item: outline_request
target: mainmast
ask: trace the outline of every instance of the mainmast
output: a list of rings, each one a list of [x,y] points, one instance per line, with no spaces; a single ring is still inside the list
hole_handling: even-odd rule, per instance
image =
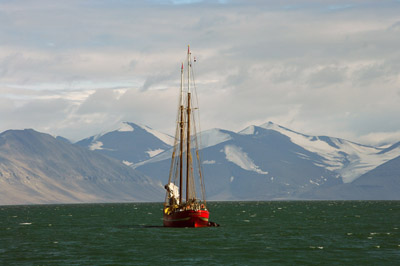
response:
[[[191,160],[190,139],[190,129],[191,123],[190,125],[191,109],[190,105],[191,101],[190,82],[191,61],[190,54],[190,47],[188,44],[187,64],[188,62],[188,82],[187,103],[187,137],[186,135],[187,140],[186,159],[187,163],[186,168],[186,202],[188,202],[190,193],[189,192],[189,178],[191,166],[190,165]]]

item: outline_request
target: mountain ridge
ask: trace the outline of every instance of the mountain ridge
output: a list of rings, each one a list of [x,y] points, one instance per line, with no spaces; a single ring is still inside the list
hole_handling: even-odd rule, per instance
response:
[[[131,165],[141,161],[143,161],[153,157],[158,154],[171,147],[169,143],[173,143],[173,138],[165,134],[156,131],[146,126],[142,126],[129,122],[122,122],[118,128],[111,131],[88,137],[75,143],[80,146],[93,150],[99,151],[104,154],[122,161],[127,165]]]
[[[294,131],[270,122],[259,126],[249,126],[237,133],[221,129],[213,129],[203,132],[202,140],[206,139],[206,142],[201,144],[203,156],[206,160],[204,166],[205,173],[209,172],[214,185],[207,187],[206,191],[215,191],[216,180],[222,179],[212,173],[219,173],[225,181],[220,184],[219,193],[208,193],[214,199],[226,200],[235,199],[248,199],[244,195],[238,196],[239,191],[231,191],[227,189],[234,180],[238,180],[239,172],[242,179],[248,182],[253,182],[252,176],[269,175],[268,178],[284,185],[284,188],[275,188],[276,192],[262,193],[271,189],[264,187],[265,183],[259,182],[260,186],[253,188],[263,187],[259,199],[309,199],[309,195],[318,195],[314,191],[319,191],[326,182],[333,186],[339,186],[352,183],[365,174],[395,157],[400,155],[399,145],[394,144],[386,148],[377,147],[361,144],[343,139],[326,136],[311,136]],[[147,161],[134,165],[135,168],[151,176],[160,182],[165,184],[166,178],[162,176],[169,172],[168,155],[168,150],[162,154],[156,156]],[[263,149],[260,148],[273,138],[277,142],[275,150],[271,153],[272,142]],[[292,179],[290,175],[296,175],[299,180],[303,170],[307,176],[303,176],[301,185],[297,180]],[[219,135],[218,141],[207,141],[211,137],[206,135]],[[284,153],[278,162],[275,158],[280,152]],[[286,161],[292,167],[293,171],[288,170],[288,166],[282,163]],[[238,144],[237,140],[242,137],[247,140]],[[289,188],[297,183],[297,189]],[[247,187],[245,181],[240,186]],[[308,171],[303,167],[308,164]],[[269,168],[274,164],[272,172]],[[222,197],[223,192],[227,197]],[[222,153],[223,157],[217,156]]]
[[[201,133],[200,155],[204,160],[202,165],[204,172],[207,195],[209,200],[245,200],[352,199],[398,199],[400,171],[396,166],[400,159],[400,141],[384,147],[369,146],[338,138],[326,136],[311,136],[268,122],[259,126],[253,125],[236,132],[223,129],[210,129]],[[139,201],[162,201],[164,194],[163,185],[167,183],[172,151],[168,141],[172,142],[173,138],[148,127],[128,122],[124,122],[116,129],[86,138],[73,144],[63,137],[56,137],[30,129],[22,130],[9,130],[0,134],[0,204],[52,203]]]
[[[9,130],[0,134],[0,204],[25,204],[99,202],[140,201],[148,201],[149,196],[161,200],[159,194],[163,189],[153,183],[151,179],[116,160],[55,138],[49,134],[37,132],[31,129],[25,130]]]

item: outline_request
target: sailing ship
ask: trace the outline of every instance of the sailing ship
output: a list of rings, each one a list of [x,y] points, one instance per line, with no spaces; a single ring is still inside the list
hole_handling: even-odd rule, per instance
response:
[[[163,212],[163,225],[166,227],[202,227],[215,226],[216,224],[209,221],[209,212],[206,205],[204,180],[202,170],[201,157],[199,151],[200,136],[197,132],[199,125],[197,100],[196,93],[196,89],[193,72],[193,64],[191,55],[190,46],[188,46],[187,57],[187,71],[184,71],[184,63],[182,63],[181,70],[181,76],[179,102],[176,124],[175,141],[173,149],[168,183],[165,185],[166,193]],[[185,81],[185,72],[187,73],[186,77],[187,81]]]

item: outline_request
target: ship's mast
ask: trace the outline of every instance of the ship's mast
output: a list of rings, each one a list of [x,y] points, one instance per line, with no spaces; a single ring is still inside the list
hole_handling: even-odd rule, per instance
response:
[[[181,70],[181,74],[180,95],[180,119],[179,123],[180,127],[180,146],[179,159],[180,171],[179,175],[180,179],[179,190],[179,202],[181,205],[182,201],[182,196],[183,176],[183,144],[184,124],[184,118],[183,116],[184,112],[183,87],[184,75],[183,68],[183,64],[182,62]]]
[[[187,163],[186,168],[186,202],[190,201],[189,200],[189,185],[190,165],[191,160],[190,155],[191,155],[190,144],[190,126],[191,109],[190,105],[191,101],[190,82],[191,61],[190,54],[190,46],[188,46],[187,62],[188,64],[188,77],[187,75],[188,81],[187,104],[187,137],[186,135],[187,140],[186,159]]]
[[[190,209],[205,209],[204,187],[199,151],[199,145],[196,130],[196,118],[194,117],[196,106],[192,107],[192,99],[191,91],[195,91],[194,100],[196,100],[196,87],[193,76],[191,54],[190,48],[188,45],[187,60],[187,78],[184,67],[185,61],[181,65],[181,76],[180,91],[176,124],[175,139],[173,149],[170,169],[168,183],[165,187],[167,191],[166,195],[166,199],[164,204],[166,213],[173,211],[178,208],[180,210],[187,209],[186,206]],[[196,196],[197,192],[195,176],[199,175],[199,180],[201,188],[202,199],[201,204],[197,201]],[[193,143],[193,149],[196,151],[196,158],[193,157],[191,149]],[[191,140],[191,133],[193,133],[193,142]],[[198,173],[194,174],[194,170],[198,170]],[[186,78],[187,80],[187,90],[186,87]],[[193,159],[197,160],[193,163]],[[196,57],[193,61],[196,62]],[[183,187],[186,186],[186,191]],[[193,165],[196,161],[197,164]],[[179,148],[179,154],[177,150]]]

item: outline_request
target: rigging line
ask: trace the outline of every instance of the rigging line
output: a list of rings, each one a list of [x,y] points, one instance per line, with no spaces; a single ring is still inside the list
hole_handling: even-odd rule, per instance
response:
[[[170,167],[169,178],[168,183],[171,183],[172,177],[173,174],[172,174],[174,171],[174,164],[175,158],[174,160],[175,155],[175,151],[173,151],[172,156],[171,164]]]
[[[171,161],[170,171],[169,178],[169,182],[171,181],[171,177],[173,169],[173,162],[175,158],[176,151],[178,144],[178,140],[177,135],[179,131],[179,112],[178,110],[176,125],[175,135],[174,142],[173,151]]]
[[[201,191],[203,201],[205,202],[206,193],[205,192],[204,172],[201,164],[202,158],[200,150],[200,148],[202,141],[201,132],[200,115],[200,111],[198,107],[199,106],[197,90],[197,86],[195,80],[195,75],[194,66],[191,61],[191,77],[193,85],[192,87],[192,91],[194,91],[195,97],[193,97],[197,108],[192,108],[193,123],[194,127],[198,124],[198,130],[194,129],[194,132],[199,132],[195,136],[196,153],[197,161],[198,172],[200,181]],[[196,114],[193,113],[195,109],[197,110]],[[198,122],[196,123],[195,121],[197,118]]]
[[[197,156],[198,160],[198,168],[200,180],[200,184],[202,191],[203,201],[205,201],[205,196],[206,198],[205,191],[204,172],[201,164],[202,158],[200,150],[200,147],[202,143],[201,133],[200,114],[200,109],[196,108],[197,112],[193,116],[193,120],[195,120],[195,115],[197,116],[198,123],[193,123],[194,125],[198,125],[198,131],[195,128],[195,132],[198,132],[196,135]],[[197,90],[197,86],[195,80],[195,73],[193,63],[191,69],[192,70],[191,75],[193,83],[193,90],[195,95],[194,99],[197,107],[199,106]]]
[[[202,174],[203,172],[201,163],[200,163],[199,164],[199,169],[200,183],[202,195],[202,200],[205,204],[206,203],[206,199],[205,186]],[[198,161],[201,162],[200,156],[198,150],[197,152],[197,157]]]
[[[189,185],[191,189],[191,193],[190,198],[196,199],[196,189],[194,177],[193,164],[193,160],[191,155],[190,158],[190,166],[191,178],[189,179],[190,181]]]
[[[204,172],[203,169],[201,162],[202,162],[200,149],[199,142],[199,137],[201,137],[201,135],[200,131],[198,135],[197,133],[194,137],[195,146],[196,148],[197,168],[200,181],[201,190],[202,200],[205,201],[205,185],[203,175]],[[198,123],[193,123],[194,125],[194,131],[197,132],[196,128],[196,124],[200,124]]]
[[[202,189],[203,190],[204,183],[203,180],[203,170],[201,162],[202,162],[201,157],[200,146],[201,136],[201,132],[197,131],[196,125],[197,127],[197,125],[201,126],[200,125],[199,123],[194,123],[194,127],[195,127],[194,131],[199,133],[195,135],[194,142],[195,140],[196,154],[197,162],[198,172]],[[202,196],[204,197],[204,195],[202,192]],[[195,118],[192,119],[195,120]]]
[[[171,163],[170,167],[169,178],[168,183],[172,182],[171,181],[173,171],[174,167],[173,166],[175,159],[176,150],[178,145],[177,144],[177,140],[175,137],[174,143],[173,150],[171,158]],[[178,128],[178,126],[176,130],[177,132]]]
[[[177,178],[177,168],[178,161],[176,158],[176,151],[178,146],[178,142],[179,140],[177,137],[179,133],[180,112],[179,108],[176,116],[176,127],[174,140],[172,156],[171,157],[170,172],[169,170],[168,185],[172,180],[174,184],[176,184]],[[182,99],[182,95],[180,94],[179,93],[178,102],[180,106],[180,104]],[[166,197],[164,203],[165,206],[167,204],[168,196],[168,192],[166,192]]]
[[[195,80],[195,76],[193,68],[194,68],[192,65],[192,73],[191,73],[193,84],[193,89],[195,96],[196,97],[193,97],[195,101],[196,105],[197,108],[195,109],[197,110],[196,115],[199,122],[197,123],[198,125],[199,139],[200,147],[202,143],[201,136],[201,132],[200,115],[200,108],[198,108],[199,104],[198,100],[197,87]]]

